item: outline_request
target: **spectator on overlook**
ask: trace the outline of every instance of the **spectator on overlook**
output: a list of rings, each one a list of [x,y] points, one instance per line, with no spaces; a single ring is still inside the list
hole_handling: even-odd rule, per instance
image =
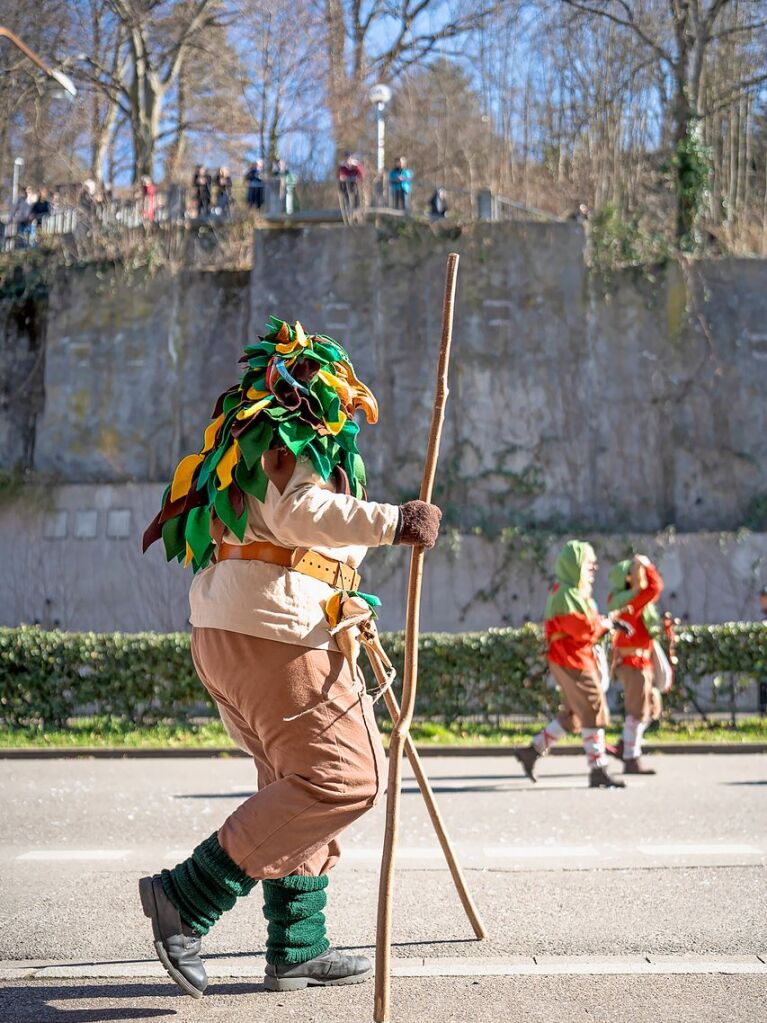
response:
[[[33,244],[35,223],[32,211],[34,204],[37,200],[37,196],[30,187],[24,186],[13,210],[11,217],[17,224],[18,237],[20,241],[27,245]]]
[[[430,200],[430,216],[432,220],[442,219],[446,217],[449,209],[446,199],[446,191],[443,186],[437,187]]]
[[[339,166],[337,174],[340,195],[343,203],[347,209],[358,209],[360,205],[361,187],[364,176],[364,169],[361,163],[352,153],[347,151],[344,160]]]
[[[227,217],[230,214],[232,202],[232,179],[227,167],[223,166],[219,170],[216,177],[216,187],[217,191],[216,200],[216,207],[221,216]]]
[[[247,187],[247,204],[250,209],[255,209],[260,210],[264,204],[264,197],[265,189],[263,160],[260,159],[253,162],[250,166],[244,177]]]
[[[156,187],[149,176],[144,175],[141,179],[142,201],[142,211],[144,219],[149,223],[154,223],[156,214]]]
[[[197,207],[197,217],[203,217],[208,216],[210,212],[211,202],[211,185],[212,181],[211,176],[203,165],[198,165],[195,170],[192,185]]]
[[[413,172],[407,165],[405,157],[399,157],[389,174],[389,182],[395,209],[400,209],[407,213],[410,209],[410,197],[412,189]]]
[[[51,213],[51,204],[47,197],[47,189],[41,188],[36,201],[32,204],[30,214],[38,228],[42,225],[43,219]]]

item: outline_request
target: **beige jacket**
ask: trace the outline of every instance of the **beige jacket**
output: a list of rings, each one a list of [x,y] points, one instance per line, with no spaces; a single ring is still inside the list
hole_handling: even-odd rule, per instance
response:
[[[317,649],[336,649],[335,641],[329,634],[322,604],[334,591],[331,585],[285,568],[256,561],[226,560],[195,575],[190,592],[191,623],[194,627],[215,628]],[[282,495],[270,481],[264,502],[247,496],[248,522],[244,543],[262,539],[284,547],[309,547],[357,568],[370,547],[392,544],[399,517],[398,506],[365,501],[336,493],[332,481],[323,481],[308,460],[301,459]],[[228,530],[223,537],[228,544],[240,542]]]

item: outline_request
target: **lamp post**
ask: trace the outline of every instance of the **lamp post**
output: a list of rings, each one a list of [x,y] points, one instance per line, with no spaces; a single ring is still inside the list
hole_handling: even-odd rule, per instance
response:
[[[20,178],[21,169],[24,165],[25,161],[22,157],[16,157],[13,162],[12,194],[11,203],[11,209],[14,209],[18,198]]]
[[[370,102],[376,107],[377,115],[377,177],[379,193],[379,203],[383,206],[384,188],[385,156],[385,126],[384,111],[392,96],[391,88],[382,83],[377,83],[370,88],[368,96]]]

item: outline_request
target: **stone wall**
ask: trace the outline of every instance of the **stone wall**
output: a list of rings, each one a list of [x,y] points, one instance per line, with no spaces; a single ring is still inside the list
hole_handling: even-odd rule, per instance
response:
[[[389,237],[370,227],[324,227],[258,232],[252,273],[222,271],[145,274],[74,269],[59,274],[31,318],[6,302],[1,357],[6,397],[0,409],[0,468],[23,467],[68,483],[166,480],[179,456],[196,447],[214,397],[233,380],[241,345],[274,312],[346,340],[358,368],[380,397],[381,426],[362,435],[374,495],[396,499],[417,489],[431,403],[445,255],[452,247],[461,252],[450,403],[438,483],[440,499],[454,525],[489,533],[510,522],[619,532],[737,528],[766,514],[767,376],[767,261],[729,259],[660,269],[652,276],[628,270],[605,281],[588,273],[583,260],[584,235],[579,224],[483,224],[452,239],[415,226]]]
[[[48,488],[26,487],[0,504],[0,563],[4,577],[0,593],[0,626],[35,622],[67,629],[105,631],[172,630],[185,628],[188,611],[187,594],[192,572],[165,563],[159,544],[142,557],[139,543],[145,524],[154,516],[163,488],[157,484],[86,484]],[[532,543],[530,537],[510,535],[492,542],[481,537],[446,534],[427,557],[421,625],[427,631],[477,630],[541,619],[551,567],[561,537]],[[607,594],[606,570],[634,547],[657,559],[667,585],[660,606],[691,622],[715,622],[759,617],[757,591],[767,572],[767,534],[668,534],[657,536],[593,536],[601,565],[595,593],[602,607]],[[406,595],[408,552],[406,548],[387,548],[372,552],[364,566],[364,588],[383,597],[381,624],[383,629],[402,629]]]

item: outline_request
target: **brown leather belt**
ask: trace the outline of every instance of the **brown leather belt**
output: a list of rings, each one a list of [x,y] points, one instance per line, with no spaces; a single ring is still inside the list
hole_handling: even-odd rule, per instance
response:
[[[333,587],[347,591],[357,591],[361,581],[359,573],[347,564],[331,558],[315,550],[302,548],[292,549],[279,546],[266,541],[254,541],[244,545],[221,543],[217,548],[217,560],[256,560],[271,564],[278,565],[322,581]]]

